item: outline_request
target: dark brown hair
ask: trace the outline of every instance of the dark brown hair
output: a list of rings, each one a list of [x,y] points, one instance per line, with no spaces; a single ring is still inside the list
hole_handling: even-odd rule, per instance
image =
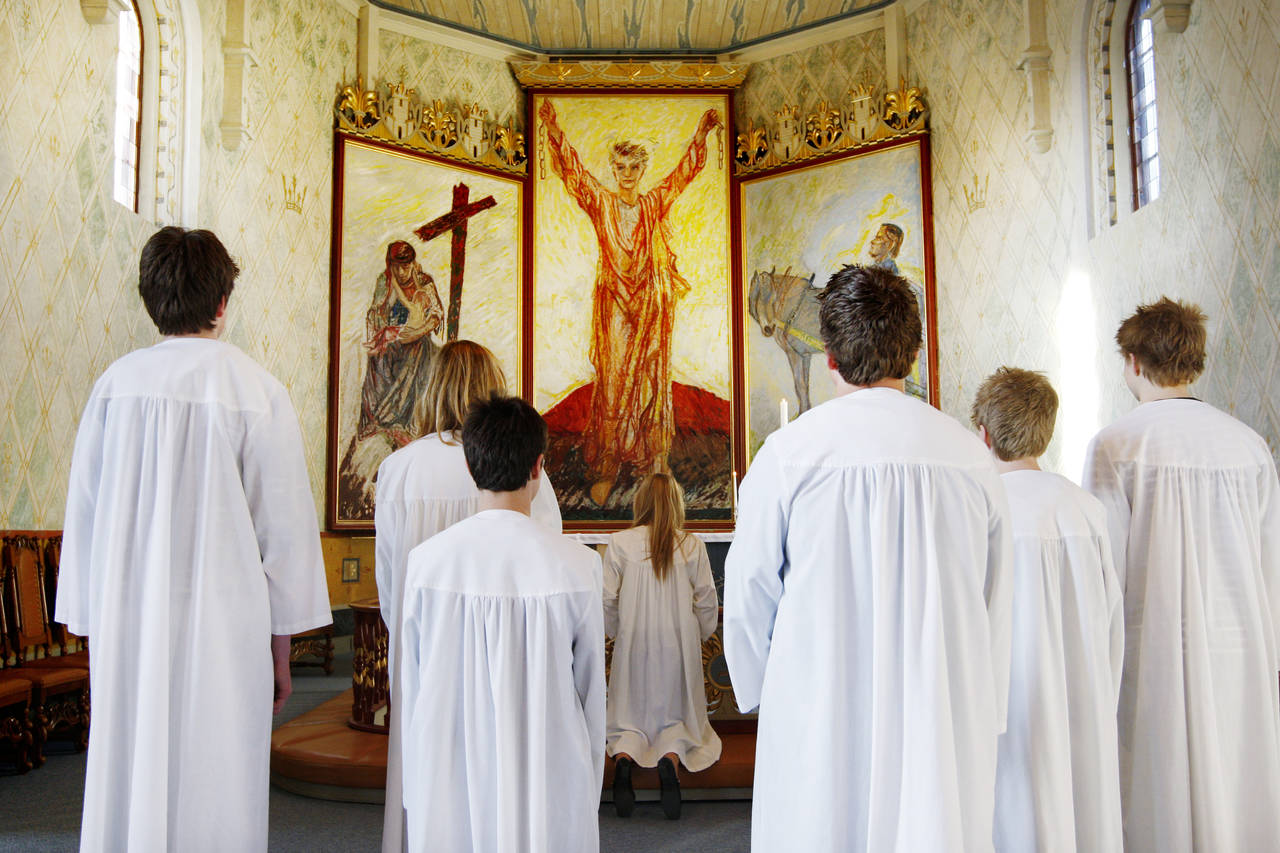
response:
[[[527,484],[532,470],[539,457],[545,452],[547,441],[547,426],[540,414],[526,401],[518,397],[507,397],[496,394],[472,406],[462,429],[462,441],[466,463],[478,489],[495,492],[511,492],[519,490]]]
[[[231,294],[239,269],[217,237],[209,230],[188,230],[175,226],[163,227],[149,239],[142,250],[139,267],[139,292],[148,313],[160,332],[165,335],[195,334],[212,328],[221,302]]]
[[[828,353],[834,360],[843,379],[851,385],[864,386],[885,379],[902,379],[909,375],[922,343],[922,328],[919,305],[911,287],[905,279],[886,270],[867,266],[847,265],[833,275],[819,297],[821,301],[820,318],[822,339]]]
[[[1157,386],[1176,386],[1194,381],[1204,371],[1207,334],[1205,324],[1207,317],[1197,305],[1162,297],[1159,301],[1138,307],[1135,313],[1122,322],[1114,338],[1124,356],[1134,355],[1143,373]]]
[[[1052,438],[1059,404],[1058,395],[1043,373],[1017,368],[1001,367],[979,387],[971,408],[971,421],[975,427],[985,426],[995,455],[1003,461],[1040,457]]]

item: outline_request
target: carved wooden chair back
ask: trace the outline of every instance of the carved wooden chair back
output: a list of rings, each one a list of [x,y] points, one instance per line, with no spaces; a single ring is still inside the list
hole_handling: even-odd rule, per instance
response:
[[[0,669],[12,666],[15,662],[15,654],[11,630],[13,621],[11,616],[12,606],[9,593],[10,585],[10,571],[7,561],[0,556]]]
[[[12,629],[16,652],[22,660],[50,656],[52,639],[46,615],[43,563],[37,541],[29,537],[14,537],[6,541],[3,550],[3,560],[8,569],[13,624]]]
[[[61,535],[50,537],[44,547],[44,572],[46,600],[46,615],[53,642],[62,655],[82,651],[88,647],[86,639],[69,632],[65,625],[56,622],[54,618],[60,564],[61,546]]]

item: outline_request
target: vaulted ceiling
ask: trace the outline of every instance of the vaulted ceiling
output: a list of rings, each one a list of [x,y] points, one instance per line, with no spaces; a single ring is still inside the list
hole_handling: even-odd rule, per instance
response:
[[[723,53],[888,5],[893,0],[370,0],[375,5],[404,12],[424,19],[497,38],[531,51],[547,53],[624,52],[646,53],[659,52]]]

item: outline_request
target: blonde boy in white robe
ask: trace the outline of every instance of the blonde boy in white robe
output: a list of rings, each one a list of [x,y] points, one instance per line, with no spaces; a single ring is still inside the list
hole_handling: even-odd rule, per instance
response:
[[[283,386],[236,347],[219,341],[237,267],[212,232],[166,227],[152,237],[142,251],[138,290],[164,341],[116,360],[96,383],[80,423],[72,461],[55,618],[91,641],[92,718],[81,830],[81,851],[266,850],[271,709],[279,711],[290,691],[289,636],[331,622],[315,512],[296,415]]]
[[[1124,592],[1126,647],[1119,713],[1120,766],[1126,852],[1271,851],[1280,839],[1280,697],[1277,690],[1277,620],[1280,616],[1280,489],[1274,460],[1264,440],[1241,422],[1193,397],[1188,386],[1205,369],[1206,317],[1196,306],[1163,298],[1143,307],[1122,323],[1115,337],[1124,360],[1124,380],[1141,405],[1097,434],[1087,453],[1083,484],[1107,507],[1113,551]]]
[[[418,853],[459,851],[593,853],[599,848],[597,815],[603,771],[605,700],[601,561],[597,552],[555,534],[529,517],[541,479],[547,427],[535,410],[522,399],[497,397],[473,407],[461,433],[467,464],[481,495],[479,511],[410,551],[403,601],[400,704],[404,719],[402,755],[409,849]]]
[[[468,339],[446,342],[435,358],[420,409],[422,436],[388,456],[378,469],[375,509],[376,545],[376,576],[381,614],[389,632],[388,667],[390,678],[390,722],[382,846],[383,853],[399,853],[406,848],[400,759],[403,716],[399,711],[400,693],[398,659],[400,645],[401,607],[408,555],[413,548],[453,524],[476,513],[481,495],[468,471],[459,434],[469,407],[505,390],[505,378],[496,357],[482,345]],[[561,517],[552,485],[544,475],[531,507],[532,518],[557,534],[561,532]]]
[[[1010,648],[1011,550],[1005,494],[985,447],[970,430],[903,391],[923,338],[917,301],[907,281],[883,269],[847,267],[834,275],[822,295],[821,330],[837,395],[771,435],[755,457],[741,488],[736,534],[726,562],[724,637],[730,676],[742,712],[760,706],[752,816],[753,851],[991,851],[997,738],[1004,726]]]
[[[994,459],[1009,497],[1015,561],[1012,652],[1007,731],[1000,738],[996,788],[995,849],[1012,853],[1076,850],[1119,853],[1122,847],[1116,733],[1116,712],[1123,652],[1122,598],[1107,536],[1105,510],[1095,498],[1062,476],[1041,470],[1038,461],[1052,438],[1059,397],[1043,374],[1004,366],[979,386],[970,417]]]

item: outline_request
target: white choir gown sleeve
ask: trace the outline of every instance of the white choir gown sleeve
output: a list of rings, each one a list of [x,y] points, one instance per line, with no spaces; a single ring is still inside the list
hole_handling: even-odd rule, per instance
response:
[[[1275,647],[1280,653],[1280,481],[1274,464],[1265,467],[1261,475],[1262,481],[1259,485],[1261,535],[1260,552],[1262,563],[1262,575],[1270,606],[1271,627],[1275,641]]]
[[[423,633],[422,616],[423,594],[420,589],[407,587],[402,595],[401,624],[401,645],[398,662],[400,695],[394,698],[396,705],[396,713],[400,714],[402,734],[400,743],[403,778],[401,792],[402,804],[407,809],[418,809],[422,807],[416,788],[421,775],[413,770],[417,766],[412,755],[406,754],[410,748],[414,712],[421,689],[421,671]]]
[[[989,512],[986,580],[984,590],[987,606],[993,671],[997,695],[998,733],[1006,732],[1012,649],[1012,622],[1014,571],[1013,549],[1010,517],[1006,493],[993,469],[992,475],[998,479],[988,493]]]
[[[551,482],[544,468],[541,475],[541,482],[533,501],[530,514],[533,519],[555,533],[559,534],[563,531],[562,518],[555,491]]]
[[[1109,695],[1112,709],[1118,708],[1122,677],[1125,642],[1124,603],[1122,591],[1113,558],[1113,551],[1104,532],[1100,542],[1100,564],[1102,568],[1104,589],[1108,611],[1109,629],[1109,646],[1111,670],[1111,683],[1112,690]]]
[[[1105,448],[1096,436],[1087,449],[1082,481],[1082,487],[1101,501],[1106,511],[1108,531],[1116,574],[1122,593],[1126,586],[1127,554],[1131,507],[1122,481]]]
[[[69,482],[55,606],[55,621],[66,625],[71,633],[87,637],[90,633],[91,593],[90,561],[93,545],[94,526],[101,476],[106,404],[94,393],[91,397],[80,422],[74,447]]]
[[[271,407],[248,430],[242,455],[242,477],[247,503],[252,517],[268,589],[271,629],[273,635],[291,635],[330,624],[332,619],[328,596],[317,519],[302,447],[302,438],[296,415],[283,387],[272,396]]]
[[[603,626],[604,634],[609,637],[616,637],[619,625],[618,599],[621,582],[621,568],[619,550],[613,543],[611,538],[611,542],[607,545],[603,560]]]
[[[393,600],[402,593],[396,589],[394,560],[398,549],[395,533],[404,529],[402,519],[396,517],[388,501],[384,500],[381,490],[376,490],[375,495],[375,578],[379,600],[379,608],[384,624],[389,627],[393,624],[394,615]],[[380,465],[377,483],[388,482],[381,475],[382,467]]]
[[[783,590],[783,576],[786,569],[785,547],[788,523],[787,498],[782,471],[767,439],[741,484],[734,538],[726,558],[725,579],[724,644],[730,678],[740,711],[746,713],[756,708],[759,704],[777,609]]]
[[[696,558],[693,597],[693,606],[699,622],[702,642],[707,642],[717,627],[719,602],[706,546],[701,539],[693,536],[696,549]]]
[[[591,745],[591,752],[595,779],[603,781],[605,742],[605,699],[604,634],[602,609],[599,604],[602,596],[601,581],[602,574],[599,555],[593,551],[593,564],[595,582],[594,595],[587,605],[575,633],[573,647],[573,673],[576,692],[583,710]]]

